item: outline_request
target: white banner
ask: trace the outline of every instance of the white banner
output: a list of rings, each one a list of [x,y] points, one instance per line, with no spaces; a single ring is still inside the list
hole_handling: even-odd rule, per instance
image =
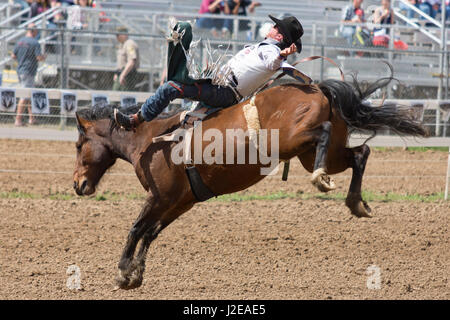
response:
[[[15,89],[7,88],[0,88],[0,111],[3,112],[16,112],[16,94]]]
[[[64,115],[73,114],[77,111],[77,104],[78,102],[76,93],[68,92],[62,92],[61,95],[61,114],[66,114]]]
[[[121,98],[121,106],[122,108],[126,108],[130,106],[133,106],[137,104],[137,98],[136,96],[128,95],[122,95]]]
[[[32,90],[31,93],[32,113],[35,114],[48,114],[50,113],[50,109],[48,95],[47,91],[37,90]]]
[[[101,94],[92,94],[92,101],[91,99],[92,106],[97,105],[105,105],[109,104],[109,98],[107,95]]]

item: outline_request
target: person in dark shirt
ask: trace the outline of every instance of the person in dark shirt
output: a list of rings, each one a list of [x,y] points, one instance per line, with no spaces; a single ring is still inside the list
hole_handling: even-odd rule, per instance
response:
[[[41,52],[41,48],[39,42],[35,39],[38,33],[35,25],[32,23],[28,25],[26,35],[19,40],[16,45],[13,52],[12,57],[18,61],[18,65],[17,72],[21,86],[24,88],[30,88],[34,87],[34,79],[36,75],[39,61],[43,61],[45,57]],[[26,104],[28,104],[29,116],[29,124],[33,124],[34,122],[31,112],[31,106],[28,99],[21,98],[18,103],[17,114],[15,124],[17,126],[22,126],[22,114]]]
[[[230,14],[231,15],[247,16],[247,11],[253,13],[256,7],[261,6],[260,2],[249,0],[227,0],[227,2]],[[238,30],[241,31],[245,31],[250,29],[250,20],[240,20]],[[233,30],[233,20],[230,19],[226,21],[228,30]]]
[[[223,36],[230,31],[228,28],[228,19],[216,19],[204,17],[200,17],[196,23],[197,27],[204,29],[211,29],[211,32],[214,37],[219,37],[217,31],[221,29]],[[229,10],[227,4],[224,0],[202,0],[202,2],[198,13],[203,14],[215,14],[220,15],[222,12],[227,15],[229,14]]]

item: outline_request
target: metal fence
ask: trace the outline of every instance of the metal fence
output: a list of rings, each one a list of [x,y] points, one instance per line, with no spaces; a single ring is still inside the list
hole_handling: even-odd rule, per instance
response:
[[[34,21],[38,26],[38,38],[45,61],[38,63],[34,86],[47,92],[49,109],[47,114],[37,114],[35,118],[40,125],[61,126],[67,128],[73,127],[74,122],[71,113],[61,114],[63,93],[75,93],[79,107],[91,105],[98,98],[106,97],[109,102],[120,104],[126,96],[133,97],[135,102],[140,103],[153,92],[164,78],[167,45],[164,35],[168,33],[168,20],[175,13],[109,10],[105,17],[100,10],[86,9],[88,25],[82,30],[68,29],[64,19],[59,23],[54,20],[57,10],[51,11]],[[394,65],[395,77],[401,81],[393,83],[386,92],[378,92],[374,98],[385,95],[392,99],[449,99],[449,55],[447,50],[441,50],[439,43],[425,36],[415,27],[396,25],[390,27],[390,41],[380,46],[369,44],[350,46],[340,33],[340,23],[336,21],[318,21],[304,20],[303,54],[289,58],[294,61],[313,54],[330,57],[338,63],[349,78],[351,73],[357,72],[360,80],[370,81],[388,75],[388,67],[380,61],[385,60]],[[234,32],[214,33],[210,29],[194,28],[195,39],[200,41],[195,51],[195,59],[202,68],[213,53],[220,56],[227,53],[231,56],[250,42],[261,41],[265,24],[268,18],[213,15],[202,15],[212,19],[232,22]],[[2,89],[14,91],[17,98],[30,98],[33,90],[23,90],[17,72],[17,61],[10,56],[20,39],[25,33],[28,22],[12,22],[0,24],[0,71],[2,75]],[[118,91],[112,91],[120,73],[117,63],[117,51],[119,44],[116,30],[117,26],[125,26],[129,30],[128,35],[138,46],[140,65],[133,73],[132,85]],[[436,135],[449,135],[446,104],[437,102],[431,108],[425,104],[423,119]],[[318,82],[328,78],[339,78],[338,68],[322,60],[300,64],[298,68]],[[0,125],[12,125],[16,114],[3,108],[0,113]],[[194,21],[200,15],[176,13],[177,19]],[[409,46],[400,50],[395,48],[395,39],[403,40]],[[369,24],[355,25],[370,30],[378,26]],[[429,32],[440,38],[438,29],[429,28]],[[240,27],[242,20],[246,22],[247,28]]]

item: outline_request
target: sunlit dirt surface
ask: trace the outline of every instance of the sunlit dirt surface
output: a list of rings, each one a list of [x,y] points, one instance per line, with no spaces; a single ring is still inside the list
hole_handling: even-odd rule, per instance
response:
[[[114,192],[118,199],[99,201],[94,198],[76,198],[72,189],[72,174],[75,158],[74,143],[0,140],[0,191],[0,299],[395,299],[450,299],[450,247],[450,203],[440,200],[433,202],[404,201],[386,202],[374,201],[370,203],[374,218],[359,219],[352,217],[342,200],[301,199],[297,198],[235,202],[208,202],[197,205],[164,230],[152,244],[148,255],[144,283],[140,288],[130,291],[113,291],[118,261],[130,227],[139,212],[143,200],[130,200],[130,195],[141,199],[145,194],[129,164],[119,161],[101,183],[97,193]],[[378,194],[388,193],[428,195],[444,191],[447,152],[387,151],[373,151],[369,159],[362,188]],[[297,161],[292,161],[289,182],[281,182],[279,176],[269,177],[243,193],[249,195],[264,195],[276,193],[312,194],[318,192],[309,184],[309,175]],[[81,290],[71,290],[66,285],[73,275],[65,273],[70,265],[77,265],[81,274]],[[349,185],[351,169],[334,177],[339,189],[332,193],[345,193]],[[52,201],[52,195],[70,195],[69,199]],[[380,280],[378,288],[373,272],[366,271],[379,270]]]

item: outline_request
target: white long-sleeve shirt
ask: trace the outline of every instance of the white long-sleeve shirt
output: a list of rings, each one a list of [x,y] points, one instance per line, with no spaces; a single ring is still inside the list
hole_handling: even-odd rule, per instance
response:
[[[277,41],[273,39],[267,39],[260,43],[246,47],[240,51],[226,64],[231,69],[233,74],[237,81],[235,88],[244,97],[251,95],[253,93],[266,82],[283,66],[281,65],[294,68],[286,63],[280,55],[281,49],[276,45]]]

